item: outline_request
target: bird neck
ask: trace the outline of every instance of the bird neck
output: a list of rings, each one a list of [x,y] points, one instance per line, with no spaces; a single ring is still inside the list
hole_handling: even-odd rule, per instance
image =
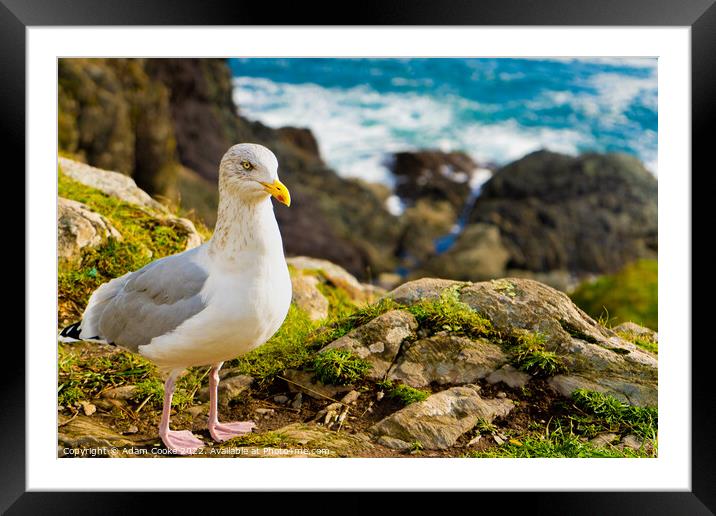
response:
[[[260,200],[247,202],[232,196],[220,196],[216,226],[209,243],[209,253],[215,257],[222,257],[229,261],[235,261],[242,252],[252,252],[266,254],[283,253],[282,241],[272,204],[269,197]]]

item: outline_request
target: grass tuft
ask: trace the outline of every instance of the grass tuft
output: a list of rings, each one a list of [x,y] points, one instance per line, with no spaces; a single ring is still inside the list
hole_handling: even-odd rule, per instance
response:
[[[543,334],[537,333],[524,333],[516,336],[516,343],[511,350],[512,363],[518,368],[533,375],[543,377],[552,376],[566,370],[561,357],[554,352],[545,349],[546,338]]]
[[[369,363],[347,350],[339,349],[330,349],[319,353],[313,358],[310,368],[314,371],[316,379],[325,384],[336,385],[345,385],[354,383],[362,380],[371,367]]]
[[[431,394],[430,392],[423,390],[414,388],[403,384],[395,384],[388,380],[376,384],[381,388],[384,389],[388,398],[397,399],[402,402],[406,406],[410,404],[423,401],[428,398]]]

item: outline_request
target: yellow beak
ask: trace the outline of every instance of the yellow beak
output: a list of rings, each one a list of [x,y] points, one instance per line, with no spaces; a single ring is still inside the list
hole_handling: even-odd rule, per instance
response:
[[[274,197],[280,202],[286,205],[286,206],[290,206],[291,200],[290,194],[288,190],[284,184],[277,179],[271,184],[267,183],[261,182],[264,188],[270,195]]]

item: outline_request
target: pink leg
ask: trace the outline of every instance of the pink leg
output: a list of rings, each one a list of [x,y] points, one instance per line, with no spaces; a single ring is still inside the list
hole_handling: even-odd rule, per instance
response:
[[[226,423],[218,423],[218,395],[219,371],[223,362],[212,367],[209,376],[210,405],[208,423],[208,428],[211,435],[216,441],[224,441],[236,436],[243,435],[251,432],[256,425],[253,421]]]
[[[181,455],[191,455],[205,444],[192,434],[189,430],[177,431],[171,431],[169,427],[171,407],[171,403],[177,376],[181,370],[174,370],[170,374],[165,384],[165,389],[162,416],[159,431],[160,436],[166,447]]]

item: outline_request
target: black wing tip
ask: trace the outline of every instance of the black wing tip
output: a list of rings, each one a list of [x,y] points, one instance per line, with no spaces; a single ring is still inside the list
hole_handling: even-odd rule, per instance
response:
[[[60,332],[60,337],[80,340],[80,335],[81,331],[80,329],[81,321],[79,321],[70,325],[66,327]]]

